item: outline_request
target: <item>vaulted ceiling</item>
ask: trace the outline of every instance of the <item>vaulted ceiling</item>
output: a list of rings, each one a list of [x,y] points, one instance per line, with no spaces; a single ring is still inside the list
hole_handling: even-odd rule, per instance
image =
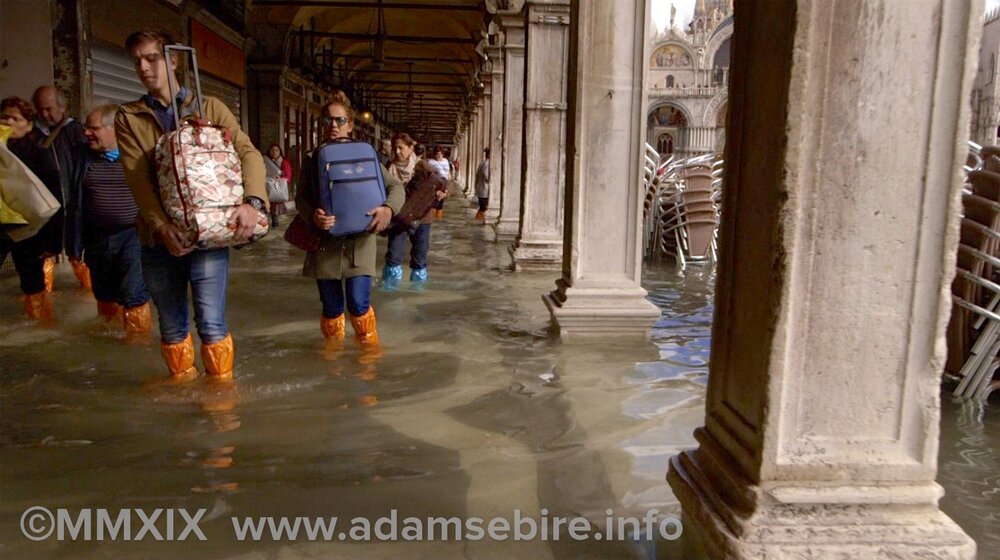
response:
[[[461,113],[481,90],[478,74],[491,17],[484,0],[251,0],[251,21],[260,24],[287,26],[284,48],[285,62],[305,68],[314,80],[347,91],[355,103],[376,113],[394,129],[409,131],[427,143],[448,142],[454,136]]]

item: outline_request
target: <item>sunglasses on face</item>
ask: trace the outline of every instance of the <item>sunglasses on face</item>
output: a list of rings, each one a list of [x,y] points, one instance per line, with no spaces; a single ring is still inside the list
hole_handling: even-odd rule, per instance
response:
[[[343,127],[349,122],[349,118],[345,116],[336,117],[324,116],[321,119],[321,121],[324,125],[329,126],[335,123],[339,127]]]

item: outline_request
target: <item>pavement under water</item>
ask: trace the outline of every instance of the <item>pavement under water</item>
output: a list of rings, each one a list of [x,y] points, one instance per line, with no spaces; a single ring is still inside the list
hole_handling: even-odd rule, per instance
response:
[[[99,321],[92,295],[77,287],[68,266],[60,266],[55,295],[56,325],[43,329],[21,318],[16,277],[0,281],[0,515],[0,557],[7,559],[192,559],[585,558],[700,559],[690,533],[670,541],[625,522],[628,538],[605,539],[607,516],[639,518],[656,509],[660,519],[680,516],[680,508],[664,479],[669,456],[696,445],[691,431],[703,422],[712,315],[714,273],[693,266],[681,273],[669,262],[646,265],[643,284],[664,314],[654,330],[652,344],[561,344],[553,334],[540,295],[553,289],[557,273],[512,273],[507,250],[453,202],[445,219],[433,225],[429,283],[417,287],[404,280],[397,292],[374,292],[383,355],[364,354],[350,337],[340,348],[326,346],[319,330],[319,300],[314,283],[300,275],[302,255],[276,235],[232,254],[228,317],[237,347],[234,384],[218,385],[202,380],[182,386],[167,385],[157,343],[126,345],[118,328]],[[583,541],[572,540],[564,527],[560,539],[496,540],[492,538],[415,542],[381,540],[286,538],[239,539],[231,518],[339,518],[338,532],[349,519],[389,517],[395,509],[398,528],[406,518],[492,519],[583,517],[594,526]],[[941,506],[979,542],[981,559],[1000,546],[995,530],[1000,504],[996,409],[969,408],[943,397],[940,481],[948,493]],[[198,524],[207,540],[143,540],[27,539],[21,532],[22,513],[36,505],[77,515],[83,509],[206,510]]]

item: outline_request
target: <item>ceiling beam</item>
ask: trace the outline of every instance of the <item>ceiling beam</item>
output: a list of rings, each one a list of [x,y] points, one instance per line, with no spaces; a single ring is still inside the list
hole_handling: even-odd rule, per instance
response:
[[[344,8],[379,8],[379,4],[368,2],[337,0],[252,0],[254,6],[290,6]],[[399,9],[433,11],[470,12],[482,12],[480,5],[458,4],[431,4],[411,2],[385,2],[380,6],[385,9]]]
[[[459,44],[475,45],[479,42],[471,37],[439,36],[424,36],[400,35],[389,33],[385,35],[385,40],[394,42],[405,43]],[[375,39],[376,35],[365,33],[327,32],[304,30],[294,30],[293,35],[353,40],[358,41],[371,41]]]
[[[386,56],[384,60],[392,62],[431,62],[444,63],[451,62],[463,64],[472,64],[475,60],[471,58],[458,58],[435,56],[420,56],[413,55],[409,56]],[[335,60],[340,58],[353,59],[372,59],[372,54],[346,54],[336,53],[332,56]]]

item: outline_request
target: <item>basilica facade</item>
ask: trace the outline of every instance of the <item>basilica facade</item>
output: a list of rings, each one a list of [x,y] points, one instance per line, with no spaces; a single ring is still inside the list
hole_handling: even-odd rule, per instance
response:
[[[723,151],[727,110],[731,39],[733,31],[732,0],[698,0],[692,21],[685,30],[680,29],[676,21],[676,12],[672,9],[670,25],[665,29],[652,31],[647,92],[648,111],[647,143],[656,148],[662,159],[671,156],[682,158]]]

